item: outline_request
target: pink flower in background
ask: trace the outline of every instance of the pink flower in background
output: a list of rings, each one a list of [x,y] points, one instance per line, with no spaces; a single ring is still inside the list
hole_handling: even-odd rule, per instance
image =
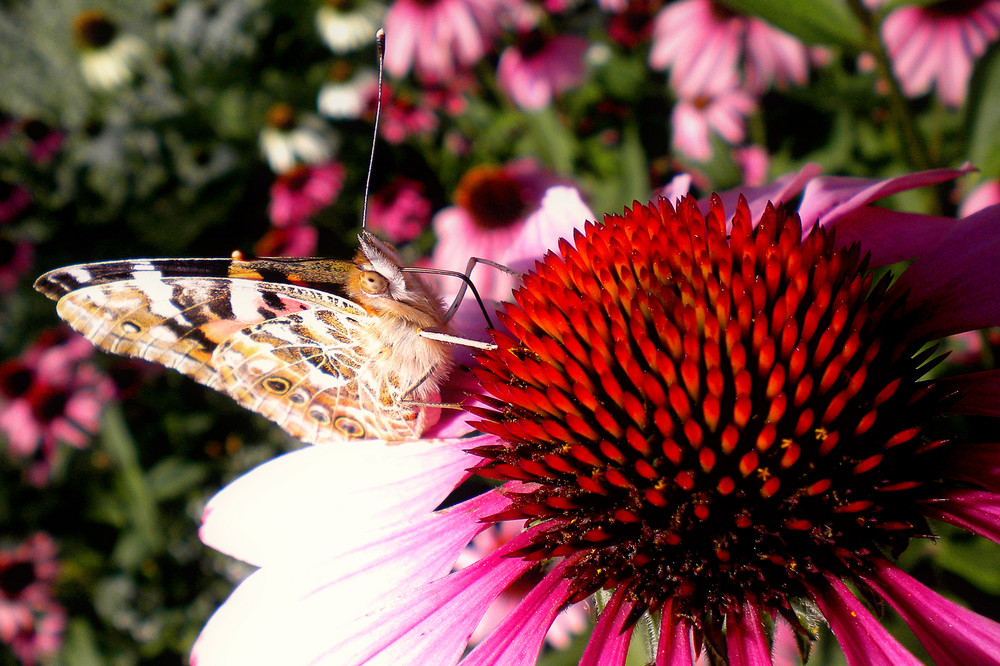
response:
[[[504,50],[500,57],[497,69],[497,81],[502,90],[521,108],[529,110],[541,109],[549,105],[555,96],[582,83],[586,73],[584,58],[589,45],[586,39],[572,35],[547,35],[536,28],[518,36],[517,44]]]
[[[268,209],[272,224],[277,228],[303,223],[316,213],[335,201],[342,187],[345,171],[343,166],[335,161],[314,165],[301,165],[279,175],[275,179],[270,189],[271,200]]]
[[[372,194],[369,204],[368,225],[394,244],[407,242],[417,237],[429,226],[432,209],[432,205],[425,195],[425,188],[421,182],[405,177],[397,177],[388,184]]]
[[[104,405],[116,395],[115,384],[91,363],[93,348],[84,337],[74,334],[67,336],[52,331],[45,333],[19,357],[0,364],[0,431],[10,452],[18,458],[29,458],[32,462],[27,474],[30,481],[39,485],[47,481],[56,444],[62,442],[78,448],[84,447],[99,426],[99,419]]]
[[[447,81],[460,69],[469,67],[479,61],[493,46],[493,41],[500,29],[499,19],[502,13],[512,9],[498,0],[396,0],[389,9],[385,18],[386,48],[384,65],[387,72],[395,77],[403,77],[412,69],[418,78],[427,83]]]
[[[521,263],[538,262],[502,315],[506,333],[494,333],[498,347],[479,356],[476,416],[416,441],[305,447],[264,464],[223,489],[207,506],[201,533],[207,544],[258,567],[212,617],[193,648],[196,666],[242,663],[402,663],[473,666],[524,666],[534,663],[560,610],[602,589],[605,602],[581,660],[587,664],[623,664],[636,623],[648,612],[659,624],[658,664],[686,663],[709,642],[733,666],[771,663],[770,622],[815,625],[817,617],[795,615],[802,601],[818,607],[851,664],[917,664],[916,659],[886,631],[862,599],[882,599],[896,609],[938,663],[996,663],[1000,656],[1000,625],[940,597],[884,558],[928,534],[927,518],[944,521],[1000,542],[1000,444],[949,441],[928,419],[954,412],[999,417],[1000,370],[923,381],[927,357],[916,354],[930,339],[1000,323],[1000,206],[961,220],[888,211],[869,204],[893,193],[954,179],[961,171],[938,170],[881,181],[817,177],[812,167],[765,186],[700,202],[686,198],[675,211],[663,201],[605,217],[603,225],[562,218],[558,234],[571,240],[552,245],[541,224]],[[469,639],[494,602],[543,561],[547,568],[511,611],[470,650]],[[454,566],[479,533],[507,520],[528,526],[461,569]],[[437,509],[471,471],[502,484],[457,504]],[[875,286],[867,269],[917,257],[894,283]],[[801,192],[803,218],[763,200],[786,201]]]
[[[438,116],[424,104],[424,100],[415,98],[412,94],[404,91],[396,91],[388,84],[382,84],[382,103],[379,135],[391,144],[399,144],[414,136],[428,135],[437,130],[439,123]],[[365,92],[366,117],[373,119],[378,101],[378,85],[373,83]]]
[[[958,211],[959,216],[962,217],[970,215],[989,206],[1000,203],[1000,180],[994,179],[990,179],[980,184],[967,195],[962,201]]]
[[[507,615],[516,609],[523,599],[544,577],[544,570],[540,568],[525,573],[501,594],[490,607],[470,638],[470,645],[477,644],[493,631]],[[454,565],[455,570],[461,570],[487,557],[521,534],[526,525],[516,521],[505,521],[492,525],[474,537],[459,556]],[[555,649],[567,649],[574,635],[582,634],[589,626],[589,614],[586,602],[580,602],[572,605],[558,614],[545,635],[545,641]]]
[[[681,98],[675,105],[671,113],[672,145],[676,150],[697,161],[707,161],[713,154],[711,138],[713,133],[717,134],[730,144],[739,144],[744,140],[746,133],[745,118],[757,108],[757,100],[743,89],[732,87],[713,95],[693,98]]]
[[[649,62],[654,69],[670,69],[670,85],[679,96],[690,99],[717,92],[737,80],[742,88],[755,95],[760,95],[773,85],[803,84],[808,76],[809,57],[806,47],[796,39],[758,19],[737,14],[710,0],[681,0],[665,7],[655,18]]]
[[[0,548],[0,641],[7,644],[22,664],[35,664],[54,654],[61,644],[66,621],[65,610],[53,599],[54,583],[58,570],[55,542],[46,534],[37,532],[15,547]]]
[[[1000,35],[1000,0],[967,0],[962,2],[944,1],[922,6],[899,7],[887,16],[882,24],[882,34],[894,71],[904,93],[909,96],[917,96],[928,93],[933,83],[938,95],[945,104],[952,107],[960,107],[964,102],[974,63]]]
[[[550,173],[545,171],[532,160],[520,160],[503,166],[482,165],[471,168],[461,179],[454,194],[455,204],[438,212],[432,222],[437,242],[431,260],[433,267],[463,272],[470,257],[490,258],[509,266],[506,254],[526,232],[534,227],[533,216],[540,213],[546,190],[560,182]],[[512,277],[488,266],[476,269],[474,281],[483,297],[501,300],[510,294]],[[579,204],[577,211],[582,218],[591,212],[580,202],[578,193],[574,190],[563,200],[556,196],[548,202],[557,208]]]
[[[272,228],[261,237],[254,246],[254,253],[260,257],[276,256],[295,257],[307,257],[316,256],[318,244],[318,232],[316,228],[306,222],[279,228]]]
[[[649,40],[653,27],[653,17],[660,7],[659,3],[648,0],[629,0],[621,2],[616,0],[602,2],[602,6],[605,10],[614,12],[607,20],[607,27],[608,37],[613,41],[628,49],[633,49]]]
[[[65,137],[64,132],[53,128],[46,123],[39,120],[31,119],[23,122],[22,130],[29,143],[28,151],[31,158],[36,164],[41,165],[47,164],[62,148]]]
[[[31,200],[30,194],[26,188],[21,185],[9,182],[0,177],[0,224],[8,223],[16,218],[29,204]]]
[[[741,171],[743,185],[754,187],[765,184],[768,173],[770,158],[764,146],[752,145],[733,149],[732,153],[733,159]]]
[[[30,269],[33,264],[34,256],[34,245],[28,241],[11,239],[5,231],[0,230],[0,293],[7,293],[16,288],[22,278]]]

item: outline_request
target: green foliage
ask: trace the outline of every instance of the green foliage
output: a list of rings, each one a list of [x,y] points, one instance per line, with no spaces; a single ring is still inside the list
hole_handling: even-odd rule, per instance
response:
[[[53,305],[30,288],[33,276],[60,265],[116,258],[155,256],[227,256],[235,249],[249,250],[269,229],[269,189],[275,180],[258,145],[269,109],[281,102],[315,123],[347,169],[345,187],[335,203],[313,216],[323,255],[352,255],[371,140],[371,115],[349,120],[320,119],[315,100],[332,64],[341,59],[356,68],[373,68],[375,48],[367,47],[338,58],[325,47],[314,26],[318,3],[285,3],[274,0],[178,0],[170,2],[16,0],[0,3],[0,123],[0,181],[25,185],[32,203],[0,236],[34,246],[34,268],[0,304],[0,351],[6,360],[16,358],[46,329],[58,326]],[[52,534],[61,548],[57,597],[70,615],[57,663],[73,666],[183,663],[200,628],[247,569],[201,545],[196,534],[201,510],[214,491],[246,470],[297,445],[271,425],[175,374],[101,355],[95,363],[118,382],[121,396],[105,408],[101,429],[83,449],[60,445],[51,476],[43,487],[24,482],[25,461],[0,455],[0,519],[4,537],[15,540],[39,530]],[[449,204],[458,182],[471,166],[528,158],[579,187],[598,218],[646,198],[680,172],[693,172],[702,193],[736,187],[744,176],[729,145],[716,135],[711,160],[698,163],[671,148],[671,113],[677,101],[663,74],[648,67],[648,40],[630,48],[608,38],[609,17],[592,1],[544,19],[554,29],[587,36],[592,42],[586,79],[543,110],[524,112],[510,101],[494,79],[495,51],[480,65],[457,113],[435,112],[438,128],[398,143],[378,142],[373,179],[375,190],[398,174],[421,180],[436,211]],[[911,193],[892,202],[926,212],[954,213],[955,202],[977,181],[1000,177],[1000,50],[995,46],[976,66],[965,109],[947,110],[932,96],[903,100],[884,89],[878,75],[858,66],[858,55],[869,48],[880,16],[861,17],[842,0],[725,0],[728,8],[764,18],[825,53],[807,85],[768,91],[748,121],[748,142],[767,150],[771,178],[817,162],[829,173],[876,178],[917,169],[902,128],[911,124],[928,147],[926,167],[956,166],[969,160],[981,170],[956,190]],[[71,26],[81,12],[97,6],[144,46],[125,84],[104,91],[87,84]],[[933,565],[947,587],[984,608],[1000,599],[996,546],[947,531],[935,548]],[[44,159],[33,157],[28,122],[62,135],[58,149]],[[395,91],[429,107],[418,79],[391,80]],[[546,652],[541,664],[575,663],[585,644],[579,636],[568,653]],[[410,258],[426,252],[435,240],[429,231],[404,250]],[[819,663],[838,663],[837,650],[818,649]],[[506,31],[497,52],[516,39]],[[0,662],[14,662],[0,645]]]

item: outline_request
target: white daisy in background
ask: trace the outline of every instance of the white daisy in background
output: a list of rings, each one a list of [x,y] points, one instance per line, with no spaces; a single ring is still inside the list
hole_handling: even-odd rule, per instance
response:
[[[378,2],[347,0],[325,0],[316,15],[316,24],[318,32],[331,51],[338,54],[353,51],[367,44],[374,43],[374,36],[381,23],[384,12],[384,6]]]
[[[121,33],[118,27],[103,11],[92,9],[81,12],[73,19],[72,30],[78,46],[82,52],[81,63],[82,73],[87,84],[96,89],[109,90],[119,87],[130,82],[134,76],[136,66],[147,52],[146,44],[136,36]]]
[[[333,153],[333,140],[314,119],[308,117],[298,120],[295,111],[288,103],[276,103],[267,110],[265,127],[261,130],[260,141],[261,150],[271,169],[278,174],[286,173],[300,164],[315,164],[329,160]]]
[[[317,99],[317,108],[322,115],[334,119],[348,119],[360,117],[365,109],[367,99],[366,92],[377,85],[377,76],[372,69],[355,69],[348,61],[338,60],[330,68],[327,82],[320,89]]]

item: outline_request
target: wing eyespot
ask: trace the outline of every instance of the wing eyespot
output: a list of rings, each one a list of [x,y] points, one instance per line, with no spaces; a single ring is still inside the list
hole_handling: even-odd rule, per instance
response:
[[[365,437],[365,430],[362,424],[354,418],[347,416],[338,416],[334,422],[334,428],[346,437],[354,439],[360,439]]]
[[[282,395],[286,393],[291,387],[291,383],[288,379],[281,377],[270,377],[263,381],[263,386],[272,393]]]

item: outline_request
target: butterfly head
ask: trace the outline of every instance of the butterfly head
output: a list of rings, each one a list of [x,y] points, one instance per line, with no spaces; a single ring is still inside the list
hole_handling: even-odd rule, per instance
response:
[[[349,296],[367,309],[377,314],[396,317],[422,327],[439,327],[443,325],[444,315],[440,300],[434,295],[418,275],[402,271],[401,258],[395,248],[365,230],[359,236],[360,249],[354,261],[355,269],[348,278],[347,289]]]

